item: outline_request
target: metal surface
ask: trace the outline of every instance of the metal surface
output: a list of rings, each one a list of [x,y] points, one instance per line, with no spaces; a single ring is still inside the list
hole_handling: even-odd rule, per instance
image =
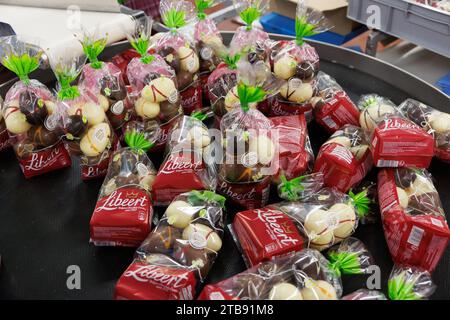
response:
[[[117,280],[132,260],[134,250],[129,248],[96,248],[89,244],[89,221],[96,203],[98,192],[102,181],[81,182],[77,162],[70,168],[38,177],[28,181],[23,178],[13,152],[9,150],[0,154],[0,251],[3,267],[0,271],[0,299],[36,298],[41,299],[111,299]],[[322,58],[321,69],[336,78],[348,92],[354,101],[363,93],[375,92],[391,97],[397,104],[407,97],[412,96],[443,110],[450,111],[450,99],[431,86],[405,72],[371,57],[337,47],[313,42]],[[360,226],[355,235],[366,244],[381,269],[381,287],[385,292],[388,277],[392,267],[392,263],[380,224]],[[223,248],[205,283],[214,283],[244,270],[244,263],[228,231],[225,235]],[[450,210],[450,172],[447,165],[434,159],[430,170],[436,179],[436,186],[440,193],[444,208]],[[450,249],[447,250],[433,276],[438,288],[433,298],[450,299]],[[66,285],[67,268],[72,265],[79,266],[81,271],[81,290],[69,290]],[[328,136],[323,130],[313,123],[309,127],[309,133],[315,153]],[[343,281],[345,294],[365,286],[365,276],[344,276]],[[227,211],[227,221],[231,222],[238,209],[229,207]],[[157,154],[151,158],[157,167],[160,163],[161,158]],[[367,177],[372,180],[376,179],[376,169]],[[224,33],[225,40],[229,41],[232,34]],[[163,210],[158,208],[155,214],[162,214]],[[279,201],[273,195],[271,202]],[[283,37],[273,36],[279,40]]]

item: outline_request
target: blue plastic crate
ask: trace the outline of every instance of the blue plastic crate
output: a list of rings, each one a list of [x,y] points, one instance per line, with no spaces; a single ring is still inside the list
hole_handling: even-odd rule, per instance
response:
[[[269,13],[261,18],[260,21],[266,32],[280,34],[291,36],[295,36],[295,20],[277,13]],[[340,45],[352,39],[368,29],[364,26],[359,28],[344,36],[330,31],[310,37],[308,38],[312,39],[337,45]]]
[[[449,95],[450,95],[450,73],[448,74],[442,78],[437,82],[438,86],[441,87],[442,91]]]

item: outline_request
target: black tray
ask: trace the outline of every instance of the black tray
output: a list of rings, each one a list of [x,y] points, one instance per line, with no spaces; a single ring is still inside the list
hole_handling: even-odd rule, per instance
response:
[[[135,250],[128,248],[97,248],[89,244],[89,221],[95,205],[101,181],[81,182],[77,162],[70,168],[28,180],[24,179],[12,150],[0,153],[0,252],[3,266],[0,272],[0,299],[111,299],[116,281],[131,262]],[[450,112],[450,99],[428,84],[401,70],[370,57],[337,47],[314,42],[322,59],[321,69],[336,78],[355,101],[362,94],[375,92],[391,98],[396,104],[408,97],[413,97],[444,111]],[[382,290],[386,292],[387,279],[392,268],[392,264],[380,223],[368,226],[360,226],[355,235],[368,246],[382,272]],[[206,282],[213,283],[245,270],[244,263],[228,231],[225,235],[224,246]],[[438,287],[432,299],[450,299],[450,251],[448,247],[432,277]],[[449,167],[434,159],[430,170],[436,179],[436,186],[440,194],[445,210],[450,208]],[[66,283],[68,277],[67,268],[72,265],[80,266],[81,273],[81,290],[68,290]],[[343,281],[345,295],[365,286],[365,276],[344,276]],[[328,136],[324,131],[313,123],[308,127],[315,153]],[[228,210],[228,222],[233,217],[236,210]],[[368,177],[376,180],[375,169]],[[153,157],[156,166],[162,159]],[[225,39],[229,40],[232,34],[224,33]],[[161,214],[163,210],[157,208],[156,213]]]

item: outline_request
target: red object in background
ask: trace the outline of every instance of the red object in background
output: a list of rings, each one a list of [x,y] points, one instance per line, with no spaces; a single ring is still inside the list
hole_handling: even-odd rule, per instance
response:
[[[268,202],[269,198],[270,186],[271,177],[267,177],[262,180],[256,182],[234,183],[229,182],[225,180],[219,175],[218,180],[217,192],[222,195],[226,197],[231,201],[237,205],[243,208],[248,209],[252,209],[264,207]]]
[[[323,104],[319,107],[316,103],[314,110],[314,119],[331,134],[345,125],[348,124],[359,126],[359,119],[360,111],[345,92],[341,91],[333,94],[331,98],[323,100]]]
[[[305,103],[301,104],[287,101],[283,99],[279,94],[271,99],[271,106],[268,115],[269,117],[286,116],[300,115],[304,115],[307,122],[311,122],[313,118],[312,112],[313,108],[311,103]]]
[[[132,187],[126,187],[114,191],[109,195],[104,197],[97,202],[95,210],[90,222],[90,241],[99,246],[103,245],[114,246],[125,246],[138,247],[150,232],[153,212],[152,206],[149,194],[143,189]]]
[[[382,169],[378,175],[378,195],[385,236],[392,258],[396,263],[419,267],[432,272],[436,267],[441,257],[445,252],[450,236],[450,232],[444,215],[422,214],[416,215],[407,213],[401,206],[397,190],[397,186],[394,174],[395,169]]]
[[[115,300],[193,300],[195,293],[195,289],[197,282],[194,270],[186,268],[180,267],[160,265],[155,265],[140,261],[134,261],[128,268],[120,278],[116,286],[114,297]]]
[[[63,143],[59,142],[57,145],[44,149],[40,151],[32,152],[25,157],[18,157],[19,164],[26,179],[31,178],[42,174],[71,166],[72,162],[69,154]]]
[[[140,55],[133,49],[128,49],[122,53],[114,56],[111,60],[111,62],[115,64],[120,69],[123,76],[124,82],[129,86],[129,82],[127,76],[127,67],[129,63],[132,59],[136,57],[140,57]]]
[[[275,256],[289,253],[299,251],[304,248],[304,240],[297,228],[291,219],[281,211],[275,208],[267,207],[268,208],[258,209],[240,212],[235,216],[233,224],[233,231],[242,249],[244,255],[249,265],[253,266],[263,261],[267,261]]]
[[[202,84],[200,80],[199,81],[195,81],[192,85],[180,92],[181,100],[181,105],[183,109],[183,113],[186,115],[190,115],[193,111],[200,110],[203,108],[203,93]]]
[[[433,137],[411,121],[405,118],[397,116],[392,116],[379,123],[373,134],[371,142],[371,147],[374,164],[378,167],[405,167],[428,168],[434,154],[434,141]]]

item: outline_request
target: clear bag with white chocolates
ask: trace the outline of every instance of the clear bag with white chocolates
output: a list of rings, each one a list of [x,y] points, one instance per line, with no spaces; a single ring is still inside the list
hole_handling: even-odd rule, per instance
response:
[[[308,8],[303,1],[299,1],[297,7],[295,27],[296,39],[288,42],[281,42],[277,44],[273,57],[273,72],[277,78],[284,80],[284,84],[278,96],[274,98],[270,112],[270,116],[303,114],[307,117],[308,123],[312,118],[312,106],[310,100],[315,94],[315,78],[319,70],[320,63],[318,54],[315,49],[304,41],[305,37],[328,31],[332,26],[322,13]]]
[[[222,246],[222,242],[224,221],[225,198],[210,191],[202,191],[192,190],[192,191],[178,195],[167,208],[155,229],[151,232],[136,252],[137,257],[143,259],[148,255],[159,253],[169,256],[187,269],[197,270],[199,279],[204,279],[207,275],[213,264]]]
[[[409,119],[421,127],[427,132],[433,135],[435,142],[435,156],[436,156],[443,161],[450,162],[450,114],[437,110],[414,99],[406,99],[399,107],[400,112]]]
[[[28,178],[48,172],[70,166],[71,160],[61,141],[62,134],[57,130],[54,119],[55,111],[55,98],[52,92],[43,84],[37,80],[29,78],[29,74],[38,69],[43,51],[39,48],[26,42],[15,36],[0,38],[1,63],[8,69],[16,74],[20,79],[7,91],[2,108],[2,117],[1,121],[9,136],[9,142],[13,148],[25,177]],[[3,138],[7,140],[4,130],[0,130]]]
[[[384,97],[380,96],[376,94],[368,94],[360,97],[359,101],[357,103],[358,108],[361,110],[359,121],[360,126],[367,132],[372,133],[377,126],[379,122],[383,121],[386,116],[399,114],[397,107],[392,101]]]
[[[200,80],[200,62],[199,53],[196,46],[194,38],[194,24],[197,20],[194,6],[191,2],[185,1],[163,0],[160,3],[160,11],[163,23],[169,28],[168,32],[156,34],[152,39],[152,50],[161,56],[175,71],[177,78],[178,87],[181,97],[181,104],[184,114],[189,115],[193,112],[203,108],[202,89],[202,84]]]
[[[90,90],[96,95],[112,126],[116,130],[120,128],[130,119],[132,112],[132,106],[130,102],[127,98],[127,91],[120,68],[110,62],[99,61],[98,57],[104,49],[107,44],[107,35],[101,36],[95,33],[89,33],[86,31],[78,36],[83,48],[83,50],[90,62],[84,66],[80,76],[79,87],[83,90]]]
[[[72,155],[80,158],[81,175],[82,179],[86,180],[103,177],[106,175],[108,165],[110,157],[118,145],[118,140],[108,119],[105,111],[98,96],[93,92],[89,90],[82,90],[76,86],[71,85],[77,78],[80,74],[86,60],[84,56],[80,56],[74,52],[66,52],[63,56],[54,57],[52,60],[52,67],[58,82],[58,93],[57,114],[58,124],[65,137],[65,143]]]
[[[317,250],[306,249],[293,254],[275,257],[269,261],[261,263],[239,274],[215,284],[207,285],[203,290],[199,298],[201,300],[233,300],[237,299],[242,300],[336,300],[342,295],[342,286],[340,278],[331,270],[328,267],[329,262]]]
[[[433,282],[430,273],[419,268],[397,265],[395,265],[389,277],[388,284],[388,297],[392,300],[421,300],[428,299],[433,294],[436,289],[436,286]]]

